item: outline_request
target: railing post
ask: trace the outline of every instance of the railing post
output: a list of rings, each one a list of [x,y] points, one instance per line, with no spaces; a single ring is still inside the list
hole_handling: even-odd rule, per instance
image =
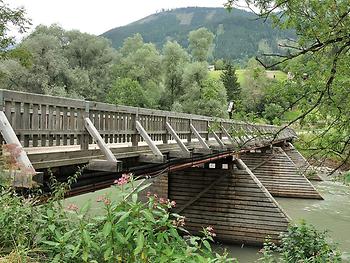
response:
[[[135,115],[132,115],[133,121],[132,119],[133,127],[134,134],[131,135],[131,138],[132,146],[136,147],[138,146],[139,136],[138,132],[136,128],[136,121],[140,120],[139,119],[139,108],[137,108]]]
[[[209,141],[209,137],[210,133],[209,131],[210,127],[210,121],[208,121],[210,120],[206,121],[206,130],[207,132],[205,136],[205,140],[208,141]]]
[[[169,118],[168,114],[165,118],[165,119],[163,126],[163,130],[166,132],[163,134],[162,135],[163,144],[167,144],[168,142],[168,134],[167,123],[169,122]]]
[[[88,150],[89,148],[89,141],[90,137],[88,132],[85,128],[82,135],[81,144],[81,150]],[[85,110],[82,115],[83,120],[83,124],[85,119],[85,118],[89,118],[89,109],[90,105],[89,101],[85,101]]]
[[[192,123],[192,119],[191,118],[187,121],[189,121],[188,128],[187,142],[190,143],[192,138],[192,132],[191,127]]]

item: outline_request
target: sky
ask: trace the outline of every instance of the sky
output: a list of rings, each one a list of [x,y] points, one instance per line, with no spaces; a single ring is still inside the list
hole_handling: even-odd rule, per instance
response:
[[[60,25],[66,30],[77,29],[83,32],[98,35],[112,28],[122,26],[159,11],[163,8],[165,9],[192,6],[215,7],[223,7],[225,0],[4,0],[12,7],[16,7],[23,6],[27,12],[27,17],[32,20],[31,31],[39,24],[49,25],[56,23]]]

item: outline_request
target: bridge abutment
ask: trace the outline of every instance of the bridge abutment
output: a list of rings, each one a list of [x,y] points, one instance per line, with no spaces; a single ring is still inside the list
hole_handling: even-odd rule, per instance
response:
[[[254,175],[253,173],[239,169],[235,166],[229,165],[230,169],[189,168],[184,170],[169,173],[169,198],[176,201],[177,205],[175,211],[185,217],[186,227],[191,233],[197,234],[201,232],[205,226],[213,226],[217,235],[218,240],[235,243],[259,245],[262,245],[268,235],[272,241],[278,242],[280,233],[286,231],[289,221],[288,216]]]

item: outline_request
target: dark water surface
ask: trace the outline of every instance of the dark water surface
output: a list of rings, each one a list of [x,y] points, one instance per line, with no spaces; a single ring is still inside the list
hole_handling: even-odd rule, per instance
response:
[[[314,225],[321,230],[329,229],[331,238],[340,245],[339,246],[343,253],[343,258],[344,262],[350,262],[350,188],[339,183],[330,181],[325,181],[314,184],[325,200],[298,199],[292,198],[275,198],[294,222],[299,222],[303,219]],[[258,252],[260,248],[252,247],[245,247],[230,245],[218,245],[215,250],[221,250],[221,248],[225,248],[231,256],[238,258],[239,262],[246,263],[255,262],[260,256]],[[110,194],[112,199],[116,199],[118,189],[114,188],[110,188],[98,192],[86,194],[81,196],[67,199],[67,202],[76,204],[80,206],[87,201],[90,200],[92,204],[92,212],[97,214],[101,207],[96,201],[97,197],[103,194]]]

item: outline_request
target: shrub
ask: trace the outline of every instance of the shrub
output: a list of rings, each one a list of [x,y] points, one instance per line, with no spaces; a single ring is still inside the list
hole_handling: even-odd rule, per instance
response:
[[[328,239],[327,231],[319,231],[312,225],[306,224],[303,220],[300,225],[290,225],[287,232],[281,235],[281,243],[279,246],[267,241],[264,245],[263,256],[259,261],[269,263],[276,262],[297,263],[302,262],[311,263],[333,262],[331,263],[341,262],[341,255],[335,244],[331,243]],[[278,252],[280,256],[278,262],[272,253]]]
[[[62,199],[62,193],[69,188],[69,184],[60,185],[54,180],[52,185],[57,189],[53,190],[54,195],[45,203],[39,206],[35,198],[25,198],[16,194],[13,190],[1,190],[0,203],[0,210],[5,211],[0,214],[0,255],[4,261],[10,258],[16,258],[20,257],[23,262],[228,262],[227,254],[219,255],[213,252],[209,243],[214,235],[213,229],[209,227],[203,230],[203,237],[190,236],[184,228],[184,218],[168,211],[176,202],[161,198],[154,194],[149,193],[147,202],[140,202],[137,194],[148,186],[133,180],[130,175],[126,174],[114,183],[119,188],[117,201],[112,201],[110,197],[106,195],[99,197],[96,202],[102,204],[103,210],[99,216],[90,216],[89,209],[92,204],[86,203],[81,209],[72,203],[65,207]],[[184,239],[182,234],[187,235]]]

